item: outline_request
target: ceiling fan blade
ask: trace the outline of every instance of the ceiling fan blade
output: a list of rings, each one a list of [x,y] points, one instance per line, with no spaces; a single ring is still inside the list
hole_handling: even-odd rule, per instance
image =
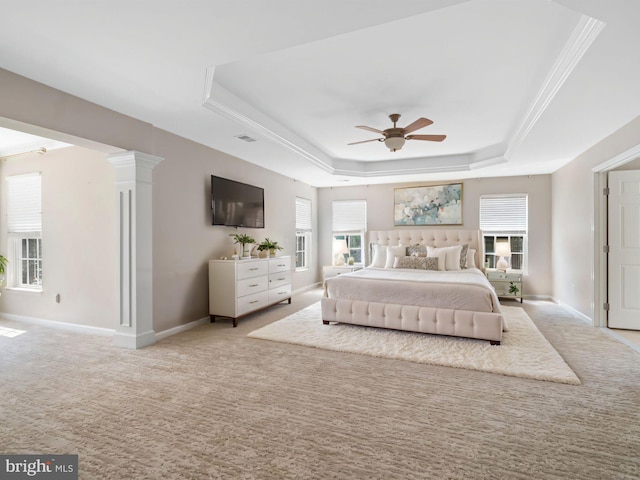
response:
[[[354,128],[357,128],[380,134],[384,134],[384,132],[378,129],[366,126],[357,126]]]
[[[417,140],[432,141],[439,142],[443,141],[446,137],[446,135],[440,135],[436,134],[434,135],[408,135],[404,138],[407,140]]]
[[[433,121],[429,119],[425,118],[420,118],[415,121],[404,128],[406,134],[433,124]]]
[[[353,145],[358,144],[371,142],[376,141],[383,141],[384,139],[382,138],[380,139],[373,139],[361,141],[356,142],[348,143],[348,145]]]

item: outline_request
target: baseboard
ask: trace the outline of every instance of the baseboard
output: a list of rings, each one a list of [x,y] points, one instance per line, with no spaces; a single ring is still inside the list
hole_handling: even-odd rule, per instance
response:
[[[592,319],[586,315],[567,304],[564,303],[554,297],[551,297],[551,300],[555,303],[565,308],[570,311],[575,315],[585,322],[592,326],[594,325],[593,319]]]
[[[601,330],[632,349],[637,352],[640,353],[640,346],[634,343],[629,340],[606,327],[601,327]]]
[[[210,317],[206,317],[201,319],[190,322],[189,323],[170,328],[166,330],[159,332],[155,334],[155,339],[160,340],[168,337],[185,331],[206,323],[210,321]]]
[[[39,318],[20,315],[4,313],[0,312],[0,316],[9,320],[53,328],[68,330],[81,333],[108,336],[113,335],[116,330],[100,327],[96,327],[57,321]]]
[[[549,295],[524,295],[523,298],[526,302],[526,300],[541,301],[552,301],[556,303],[553,298]]]
[[[302,294],[308,291],[318,288],[322,286],[322,282],[317,282],[315,283],[314,283],[298,289],[292,292],[292,296],[298,294]]]
[[[114,346],[119,347],[133,349],[139,349],[154,344],[156,340],[155,332],[152,329],[146,332],[138,334],[130,334],[116,331],[113,337]]]

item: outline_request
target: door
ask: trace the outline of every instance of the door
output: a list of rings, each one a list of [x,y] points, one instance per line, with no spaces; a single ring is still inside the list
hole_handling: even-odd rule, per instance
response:
[[[613,171],[608,173],[608,182],[610,190],[608,201],[608,241],[610,249],[608,260],[608,300],[610,307],[608,315],[608,328],[614,328],[640,330],[640,171]]]

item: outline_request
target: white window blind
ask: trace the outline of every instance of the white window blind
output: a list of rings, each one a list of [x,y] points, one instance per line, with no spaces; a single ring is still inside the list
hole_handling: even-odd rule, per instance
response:
[[[527,214],[527,195],[487,195],[480,197],[480,228],[483,232],[487,232],[507,234],[526,234],[528,221]]]
[[[366,200],[350,200],[348,201],[333,201],[332,213],[333,223],[332,228],[333,232],[354,232],[366,230]]]
[[[18,175],[7,177],[8,185],[8,205],[7,217],[8,232],[13,233],[40,232],[42,228],[41,174],[39,173],[32,173],[30,174]]]
[[[312,231],[312,225],[311,200],[298,197],[296,197],[296,231]]]

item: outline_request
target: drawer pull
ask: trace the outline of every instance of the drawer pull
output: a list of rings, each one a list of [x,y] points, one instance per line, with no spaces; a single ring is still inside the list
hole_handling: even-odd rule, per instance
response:
[[[286,279],[284,278],[278,278],[277,280],[281,281]]]
[[[253,271],[260,270],[256,267],[251,268],[248,270]]]
[[[249,287],[256,287],[260,285],[258,284],[253,284],[249,285]]]
[[[279,264],[276,266],[280,267],[284,267],[287,265],[285,264]]]
[[[278,295],[285,295],[289,292],[286,291],[282,291],[284,292],[278,292]]]
[[[251,304],[257,303],[260,301],[257,300],[252,301],[248,302]]]

